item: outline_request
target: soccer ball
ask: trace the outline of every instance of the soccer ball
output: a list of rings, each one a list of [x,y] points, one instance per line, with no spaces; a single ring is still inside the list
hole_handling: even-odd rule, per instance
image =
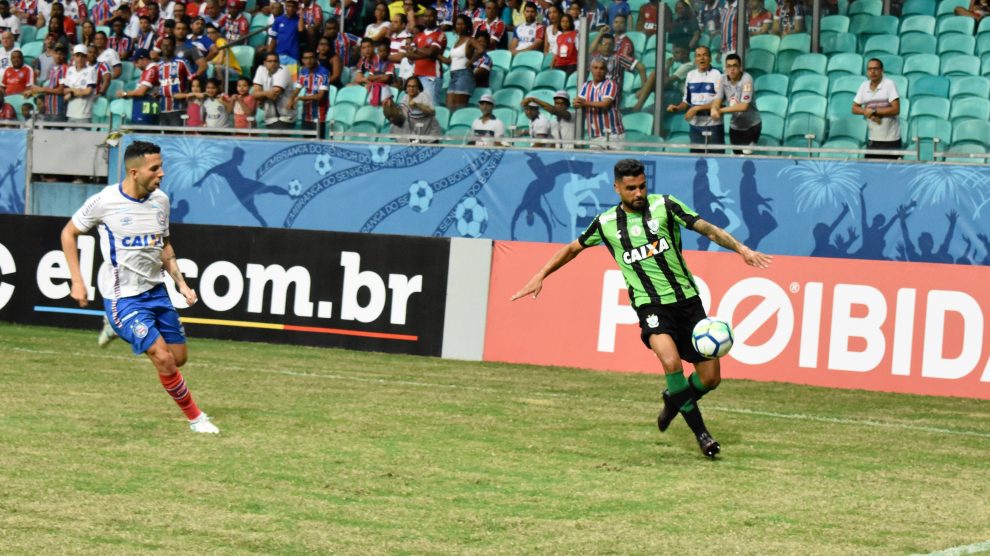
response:
[[[371,161],[376,164],[383,164],[388,160],[390,153],[390,146],[386,145],[371,145],[369,146]]]
[[[487,227],[488,215],[487,211],[483,204],[475,197],[469,196],[460,201],[455,210],[455,215],[457,222],[457,229],[460,234],[465,237],[478,238],[483,234]]]
[[[330,154],[324,154],[317,155],[314,164],[314,168],[319,175],[324,176],[330,173],[333,169],[333,164]]]
[[[733,333],[730,325],[726,321],[710,318],[705,318],[696,324],[692,333],[693,346],[700,355],[710,359],[723,357],[729,352],[733,345]]]
[[[421,213],[426,212],[430,207],[435,193],[426,181],[421,180],[413,183],[409,189],[409,199],[408,203],[412,210]]]
[[[297,197],[301,194],[302,190],[302,183],[298,179],[294,179],[288,183],[288,192],[291,197]]]

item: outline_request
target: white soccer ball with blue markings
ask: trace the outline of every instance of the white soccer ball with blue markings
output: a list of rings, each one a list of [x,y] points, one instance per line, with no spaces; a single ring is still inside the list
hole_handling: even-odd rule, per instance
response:
[[[390,146],[386,145],[370,145],[369,148],[371,159],[373,163],[380,164],[387,162],[390,154]]]
[[[434,196],[434,192],[428,183],[423,180],[413,182],[409,189],[409,199],[408,203],[412,210],[421,213],[425,212],[430,208]]]
[[[297,179],[294,179],[289,182],[287,191],[291,197],[297,197],[301,194],[303,187],[301,182]]]
[[[331,156],[325,153],[323,154],[317,155],[314,164],[314,168],[320,176],[324,176],[330,173],[333,169],[333,164]]]
[[[457,222],[457,230],[463,237],[479,238],[486,231],[488,220],[488,214],[486,208],[476,197],[471,196],[465,198],[460,201],[455,210],[455,215]]]
[[[734,343],[732,328],[727,322],[712,318],[705,318],[696,324],[692,333],[693,346],[700,355],[710,359],[719,358],[728,354]]]

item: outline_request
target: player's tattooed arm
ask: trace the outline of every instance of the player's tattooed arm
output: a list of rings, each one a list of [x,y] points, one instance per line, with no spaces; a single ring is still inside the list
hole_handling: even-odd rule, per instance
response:
[[[760,268],[767,268],[772,261],[773,257],[751,249],[740,242],[729,233],[717,226],[708,222],[699,217],[694,224],[693,229],[700,234],[708,238],[715,243],[725,248],[736,252],[741,255],[748,265]]]
[[[198,299],[197,294],[186,283],[178,265],[176,255],[168,237],[164,238],[164,245],[162,253],[162,261],[164,270],[168,273],[175,283],[177,291],[184,297],[189,305],[195,304]]]

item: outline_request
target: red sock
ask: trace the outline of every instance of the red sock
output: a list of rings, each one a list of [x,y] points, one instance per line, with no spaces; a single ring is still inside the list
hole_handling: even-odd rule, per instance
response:
[[[197,418],[201,413],[200,409],[196,405],[186,384],[180,372],[176,372],[174,375],[170,376],[159,375],[161,383],[189,420]]]

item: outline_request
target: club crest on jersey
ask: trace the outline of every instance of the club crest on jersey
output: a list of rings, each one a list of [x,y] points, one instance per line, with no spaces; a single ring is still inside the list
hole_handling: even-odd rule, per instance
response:
[[[165,224],[166,219],[165,215],[163,211],[157,211],[156,215],[158,223],[161,225]]]
[[[658,316],[654,314],[647,315],[646,322],[647,326],[651,328],[657,328],[659,325],[659,320]]]
[[[647,221],[647,226],[651,234],[658,234],[660,227],[660,222],[656,219],[651,219]]]
[[[135,321],[131,326],[132,330],[136,338],[143,338],[147,336],[149,330],[147,326],[143,322],[139,321]]]
[[[630,236],[641,236],[642,234],[642,228],[638,225],[632,225],[629,229]]]
[[[660,238],[659,240],[624,252],[623,259],[626,264],[631,264],[642,260],[660,255],[670,248],[666,238]]]

